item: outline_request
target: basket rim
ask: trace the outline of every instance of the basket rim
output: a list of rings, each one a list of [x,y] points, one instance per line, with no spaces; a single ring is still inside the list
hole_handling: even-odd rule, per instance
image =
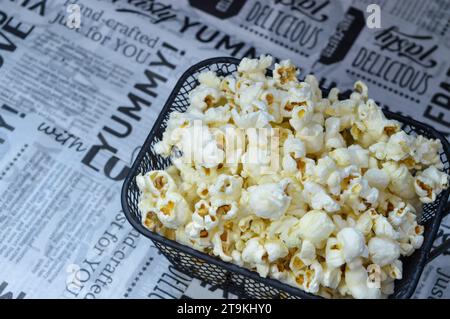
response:
[[[128,221],[139,233],[152,240],[192,256],[221,267],[225,270],[240,274],[279,290],[284,291],[292,295],[307,299],[323,299],[323,297],[309,293],[301,289],[282,282],[276,279],[267,277],[267,278],[262,277],[256,272],[229,262],[224,261],[217,257],[205,253],[170,239],[151,231],[144,227],[130,211],[127,201],[127,194],[133,179],[138,172],[138,167],[150,146],[156,131],[159,129],[164,119],[164,114],[172,105],[177,95],[187,78],[194,72],[203,67],[213,64],[220,63],[239,64],[240,60],[236,58],[223,56],[224,57],[216,57],[203,60],[191,66],[181,75],[160,112],[152,128],[131,167],[124,181],[121,192],[121,202],[123,211]],[[429,229],[428,237],[419,250],[420,254],[411,282],[407,287],[407,292],[401,296],[408,299],[414,292],[426,263],[430,251],[443,216],[443,211],[450,194],[450,187],[447,190],[441,193],[442,198]],[[446,139],[444,135],[429,125],[387,110],[382,111],[388,118],[396,120],[402,123],[410,124],[423,130],[430,132],[433,136],[441,141],[446,158],[450,161],[450,142]]]

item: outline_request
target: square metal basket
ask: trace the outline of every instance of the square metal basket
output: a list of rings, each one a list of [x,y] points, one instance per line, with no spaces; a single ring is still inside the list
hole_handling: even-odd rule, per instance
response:
[[[189,104],[188,93],[198,85],[197,77],[202,71],[211,70],[225,76],[235,72],[240,61],[234,58],[222,57],[205,60],[191,67],[182,75],[169,97],[135,161],[123,185],[121,202],[124,212],[131,225],[145,236],[150,238],[167,259],[179,269],[190,276],[207,282],[212,285],[229,291],[243,298],[321,298],[273,279],[262,278],[255,272],[201,252],[166,238],[145,228],[141,222],[141,216],[138,208],[139,192],[135,179],[138,174],[153,170],[161,170],[170,165],[170,160],[163,158],[155,153],[153,149],[154,144],[161,139],[169,116],[172,111],[185,111]],[[408,298],[413,294],[425,265],[428,261],[441,253],[449,247],[449,241],[430,252],[431,248],[443,216],[448,212],[446,206],[450,190],[443,191],[433,204],[424,205],[423,212],[420,222],[425,228],[423,246],[411,256],[403,259],[404,268],[403,279],[396,281],[395,291],[391,298]],[[445,171],[449,173],[450,146],[444,136],[429,126],[391,112],[385,112],[387,117],[401,122],[405,131],[409,134],[420,134],[430,138],[438,138],[442,141],[444,151],[440,155],[445,167]]]

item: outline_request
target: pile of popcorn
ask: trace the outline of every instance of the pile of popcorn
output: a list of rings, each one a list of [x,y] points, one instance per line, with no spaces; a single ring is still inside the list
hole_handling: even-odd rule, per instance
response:
[[[422,245],[424,228],[417,223],[424,203],[431,203],[449,185],[439,154],[442,147],[440,141],[406,134],[396,121],[387,119],[373,100],[369,99],[366,85],[358,80],[349,99],[338,100],[339,90],[333,89],[324,98],[315,77],[308,75],[304,81],[298,81],[298,69],[288,60],[274,64],[272,76],[265,75],[272,62],[271,56],[262,56],[258,59],[243,59],[234,75],[222,77],[210,71],[200,73],[198,86],[190,92],[190,106],[185,113],[172,113],[162,140],[155,145],[155,151],[165,157],[171,156],[173,165],[165,170],[152,171],[135,178],[141,193],[139,205],[145,227],[186,245],[257,272],[263,277],[268,276],[315,294],[330,298],[381,298],[393,293],[394,281],[402,278],[402,256],[409,256]],[[268,164],[268,159],[279,158],[279,165]],[[253,134],[257,129],[267,133],[257,136]],[[194,137],[201,130],[201,143]],[[275,137],[277,144],[267,147]],[[241,131],[249,132],[244,140]]]

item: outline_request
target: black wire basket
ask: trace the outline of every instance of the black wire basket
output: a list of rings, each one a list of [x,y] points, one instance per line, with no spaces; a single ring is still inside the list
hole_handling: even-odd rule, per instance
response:
[[[188,93],[199,84],[197,80],[200,73],[206,70],[211,70],[224,77],[235,72],[240,61],[234,58],[220,57],[203,61],[189,68],[180,78],[163,108],[134,163],[123,185],[121,199],[123,210],[128,220],[135,229],[145,236],[151,239],[166,258],[177,268],[188,275],[235,294],[242,298],[292,298],[311,299],[320,297],[303,291],[274,279],[262,278],[255,272],[209,255],[169,239],[149,230],[142,225],[140,212],[138,208],[139,192],[135,177],[151,170],[162,170],[170,165],[170,159],[163,158],[155,153],[153,147],[157,141],[161,139],[171,112],[175,111],[184,112],[189,105]],[[396,281],[395,291],[391,298],[409,298],[414,292],[426,263],[446,250],[450,245],[450,240],[430,252],[443,216],[448,212],[447,202],[450,192],[450,188],[439,195],[436,201],[423,207],[423,213],[419,222],[425,227],[423,246],[409,257],[403,259],[403,279]],[[444,136],[429,126],[391,112],[385,111],[387,117],[401,122],[405,131],[409,134],[420,134],[430,138],[437,138],[441,140],[444,151],[440,154],[446,174],[450,172],[450,146]]]

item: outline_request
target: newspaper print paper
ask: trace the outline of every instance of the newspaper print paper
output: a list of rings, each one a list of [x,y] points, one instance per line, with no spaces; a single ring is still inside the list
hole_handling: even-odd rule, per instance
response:
[[[215,0],[206,5],[201,1],[171,1],[83,0],[0,0],[0,268],[0,298],[238,298],[232,293],[196,280],[178,271],[161,255],[151,242],[132,229],[121,212],[120,193],[122,181],[178,78],[190,65],[203,59],[216,56],[253,57],[268,53],[278,58],[289,58],[301,66],[302,74],[313,72],[321,79],[322,85],[349,89],[355,79],[362,78],[369,83],[371,93],[381,105],[431,124],[446,134],[450,132],[449,1],[377,1],[382,9],[381,30],[370,30],[365,24],[367,6],[375,1],[326,1],[267,0],[251,1]],[[450,298],[450,257],[447,253],[434,260],[425,270],[414,297],[420,298]],[[79,5],[81,29],[71,29],[68,25],[71,4]],[[412,44],[419,53],[409,55],[395,47],[395,39]],[[450,218],[442,222],[436,245],[447,239],[450,232]],[[388,67],[394,70],[382,76]]]

